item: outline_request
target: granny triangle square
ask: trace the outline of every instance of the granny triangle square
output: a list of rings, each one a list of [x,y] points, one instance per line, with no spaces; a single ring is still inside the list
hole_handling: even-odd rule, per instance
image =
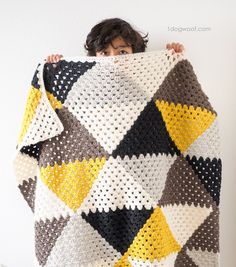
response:
[[[30,85],[13,160],[13,166],[17,185],[34,218],[34,261],[32,265],[36,267],[205,267],[218,267],[220,258],[219,239],[219,213],[222,169],[218,115],[201,86],[190,62],[184,53],[177,53],[168,49],[107,57],[83,56],[63,59],[56,63],[41,62],[37,66]]]

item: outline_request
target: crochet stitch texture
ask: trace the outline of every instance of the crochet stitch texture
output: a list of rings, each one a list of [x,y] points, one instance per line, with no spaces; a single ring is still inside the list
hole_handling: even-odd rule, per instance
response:
[[[169,49],[118,56],[106,57],[87,57],[65,58],[57,63],[39,63],[33,77],[27,98],[26,105],[13,162],[18,188],[34,214],[35,246],[34,266],[59,267],[133,267],[219,267],[219,210],[222,168],[217,114],[201,87],[191,64],[184,54],[174,53]]]

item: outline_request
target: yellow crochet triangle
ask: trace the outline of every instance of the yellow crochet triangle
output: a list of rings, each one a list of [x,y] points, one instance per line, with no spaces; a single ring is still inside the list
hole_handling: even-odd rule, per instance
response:
[[[157,207],[151,215],[144,225],[139,231],[129,248],[118,262],[126,261],[129,255],[133,259],[139,260],[140,258],[144,262],[148,261],[153,262],[156,258],[159,262],[163,258],[174,252],[179,252],[181,249],[181,247],[175,239],[169,227],[165,217],[160,207]],[[115,267],[122,266],[127,266],[125,265],[115,265]]]
[[[200,135],[207,130],[212,123],[216,117],[216,114],[212,113],[205,108],[198,107],[183,105],[179,103],[177,105],[173,103],[169,103],[166,101],[155,100],[156,105],[162,114],[164,122],[165,122],[167,130],[178,148],[183,153]]]
[[[63,162],[62,165],[58,165],[56,162],[54,166],[40,167],[40,177],[42,180],[48,187],[51,190],[67,205],[74,211],[78,209],[90,190],[93,184],[104,164],[107,158],[103,157],[102,158],[90,159],[88,161],[84,159],[81,163],[77,160],[74,162],[70,162],[67,164]]]
[[[42,94],[40,90],[32,86],[31,86],[28,93],[26,102],[26,106],[24,111],[23,120],[22,120],[20,132],[18,138],[18,144],[20,144],[23,140],[26,133],[35,114],[36,108],[38,107]]]

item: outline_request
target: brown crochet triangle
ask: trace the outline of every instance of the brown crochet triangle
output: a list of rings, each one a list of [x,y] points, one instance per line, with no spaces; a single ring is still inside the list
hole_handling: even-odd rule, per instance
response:
[[[190,238],[185,245],[188,249],[192,250],[193,249],[200,249],[210,251],[208,252],[212,251],[215,253],[219,252],[219,208],[215,206],[213,206],[213,210],[210,214],[200,226],[198,227]]]
[[[74,162],[76,159],[80,161],[84,159],[88,160],[93,159],[104,157],[108,158],[109,154],[105,150],[89,132],[66,107],[64,107],[57,111],[58,116],[63,124],[64,128],[63,132],[59,135],[50,139],[45,141],[42,146],[42,155],[39,162],[40,167],[46,167],[48,163],[52,166],[57,162],[60,166],[64,160],[65,163]],[[62,153],[66,151],[66,154]]]
[[[44,266],[56,242],[58,237],[60,236],[63,229],[66,225],[70,217],[68,216],[65,218],[61,216],[60,216],[59,220],[54,217],[51,221],[47,218],[45,222],[41,220],[37,222],[35,222],[35,250],[36,256],[40,265]]]
[[[211,105],[209,101],[207,96],[202,89],[200,84],[197,79],[196,75],[190,62],[185,59],[177,63],[174,67],[168,74],[163,82],[153,97],[154,100],[163,100],[177,104],[185,104],[189,106],[192,105],[195,107],[200,107],[205,108],[210,111],[217,114]]]
[[[181,155],[176,158],[176,159],[170,168],[168,172],[164,190],[163,191],[162,196],[158,204],[162,206],[169,204],[182,204],[182,205],[186,204],[191,205],[191,204],[209,207],[214,204],[214,202],[210,195],[206,190],[204,186],[200,181],[198,177],[193,170],[186,159]]]

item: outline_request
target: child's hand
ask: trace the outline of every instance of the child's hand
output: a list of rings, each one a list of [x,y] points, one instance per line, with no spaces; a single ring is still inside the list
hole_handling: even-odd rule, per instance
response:
[[[63,56],[64,55],[54,54],[56,55],[53,54],[48,56],[46,61],[48,62],[46,63],[57,63]]]
[[[170,45],[170,43],[166,45],[166,48],[170,50],[170,49],[174,49],[173,54],[174,52],[178,53],[182,53],[185,49],[183,45],[179,43],[171,43]]]

